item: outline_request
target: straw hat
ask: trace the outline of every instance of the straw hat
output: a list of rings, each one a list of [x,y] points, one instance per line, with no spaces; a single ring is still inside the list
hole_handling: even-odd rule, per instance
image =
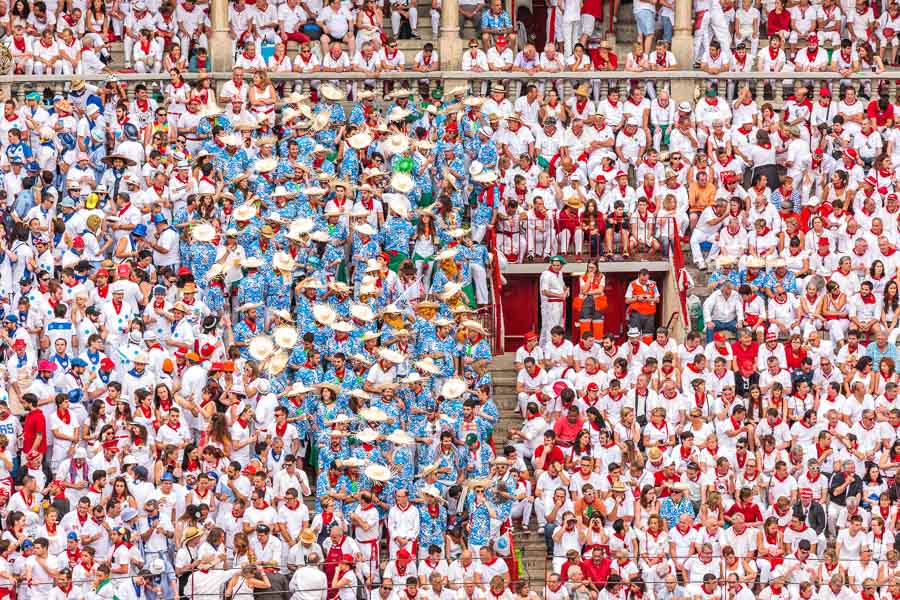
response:
[[[472,176],[472,179],[477,182],[487,184],[492,183],[498,179],[497,175],[495,171],[484,171]]]
[[[414,189],[415,185],[414,179],[407,173],[401,173],[399,172],[394,174],[391,178],[390,184],[392,188],[403,194],[408,193]]]
[[[386,422],[389,418],[387,414],[380,409],[372,407],[367,407],[360,410],[358,414],[361,419],[367,422]]]
[[[350,308],[350,313],[353,318],[366,323],[373,321],[375,318],[375,313],[368,305],[362,304],[353,304]]]
[[[373,227],[367,223],[364,223],[356,228],[357,233],[364,235],[371,236],[376,235],[377,231]]]
[[[441,389],[441,395],[448,399],[454,399],[463,395],[466,391],[468,387],[464,379],[458,378],[450,378],[445,381]]]
[[[401,353],[397,351],[387,348],[381,348],[379,351],[379,356],[384,360],[397,364],[403,363],[406,357]]]
[[[396,445],[409,445],[414,443],[415,441],[414,437],[405,431],[401,429],[395,429],[391,434],[387,436],[387,440]]]
[[[461,324],[461,326],[467,329],[476,331],[482,335],[486,335],[487,333],[483,326],[479,322],[472,320],[464,320]]]
[[[345,93],[341,90],[333,85],[329,84],[324,84],[320,86],[319,93],[326,99],[332,101],[340,101],[345,99]]]
[[[367,478],[373,481],[382,482],[388,482],[393,476],[389,468],[378,464],[371,464],[366,467],[364,472]]]
[[[328,389],[336,394],[340,393],[342,388],[339,384],[332,382],[321,382],[323,383],[315,384],[313,387],[320,390],[323,389]],[[346,415],[339,415],[337,419],[332,422],[337,422],[342,417],[347,419]],[[349,418],[348,420],[343,422],[349,422]]]
[[[355,149],[364,149],[371,145],[374,138],[367,132],[363,131],[355,134],[347,140],[350,146]]]
[[[238,312],[245,312],[249,310],[258,308],[262,305],[259,303],[248,302],[243,304],[238,307]],[[179,303],[176,303],[176,307],[177,305]]]
[[[283,351],[279,351],[272,355],[267,362],[267,370],[270,375],[278,375],[285,369],[289,360],[289,354]]]
[[[299,338],[299,333],[294,327],[282,326],[274,329],[272,333],[272,338],[277,346],[286,350],[293,349]]]
[[[415,368],[419,370],[429,374],[434,375],[440,372],[440,368],[436,365],[431,357],[427,357],[414,363]]]
[[[233,213],[236,221],[249,221],[253,219],[256,215],[256,208],[251,205],[244,204],[235,208]]]
[[[458,282],[451,281],[445,284],[444,290],[437,296],[443,300],[450,300],[461,292],[464,285]]]
[[[356,329],[352,324],[345,321],[336,321],[329,326],[335,331],[343,333],[350,333]]]
[[[377,440],[379,434],[371,428],[367,427],[356,434],[356,438],[361,442],[370,444]]]
[[[426,477],[437,472],[439,468],[437,464],[429,464],[424,467],[421,471],[419,475],[422,478]]]
[[[277,252],[273,257],[273,267],[278,270],[291,272],[297,267],[296,263],[288,253],[282,252]]]
[[[199,528],[195,527],[188,527],[184,532],[182,539],[182,545],[203,535],[203,532]]]
[[[254,169],[259,173],[267,173],[273,171],[277,168],[278,164],[277,159],[273,158],[265,158],[257,160],[254,164]]]
[[[289,388],[283,392],[283,396],[289,397],[307,393],[312,390],[301,382],[296,382]]]
[[[315,115],[312,120],[311,125],[311,129],[314,131],[320,131],[326,128],[330,120],[330,113],[323,111]],[[313,151],[316,152],[315,148]]]
[[[395,122],[402,121],[413,113],[408,109],[397,106],[394,106],[388,113],[385,118],[389,122]]]
[[[222,135],[221,139],[222,143],[226,146],[240,147],[243,143],[243,140],[241,136],[237,134],[233,133]]]
[[[407,219],[409,214],[407,204],[405,197],[393,197],[388,204],[390,210],[394,212],[403,219]],[[393,177],[392,182],[393,184]]]
[[[211,225],[205,223],[194,226],[191,233],[194,241],[201,242],[211,242],[216,236],[216,229]]]
[[[255,360],[260,361],[266,360],[268,358],[275,352],[275,345],[271,337],[260,335],[251,339],[248,345],[248,352]]]
[[[451,260],[455,258],[458,254],[458,250],[457,246],[452,248],[447,248],[443,250],[435,255],[435,259],[437,262],[441,262],[445,260]]]
[[[256,257],[248,257],[241,261],[241,267],[245,269],[257,269],[262,266],[263,262],[260,258]]]
[[[401,154],[409,150],[410,142],[409,138],[402,134],[397,133],[391,135],[381,143],[386,153],[391,154]]]
[[[271,195],[273,198],[278,197],[285,197],[289,198],[297,196],[296,192],[289,191],[282,185],[277,185],[275,189]]]
[[[315,320],[322,324],[329,325],[335,321],[337,316],[333,308],[324,304],[318,304],[313,307],[313,315]]]
[[[316,542],[316,535],[314,531],[310,528],[304,528],[301,532],[299,538],[302,543],[308,545],[312,544]]]

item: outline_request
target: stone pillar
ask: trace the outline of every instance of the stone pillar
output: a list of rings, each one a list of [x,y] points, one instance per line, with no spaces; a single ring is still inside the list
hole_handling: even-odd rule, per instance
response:
[[[212,32],[209,38],[209,46],[212,71],[221,72],[231,70],[233,63],[233,43],[229,36],[228,17],[228,0],[211,0],[210,7],[210,17]]]
[[[672,50],[678,62],[678,70],[689,71],[693,70],[693,0],[675,0],[675,14],[674,31],[672,43]],[[686,80],[675,80],[672,84],[672,96],[677,101],[689,101],[693,100],[694,83]]]
[[[459,5],[458,0],[442,0],[440,35],[438,47],[442,70],[447,71],[460,70],[463,47],[463,42],[460,37],[459,20]]]

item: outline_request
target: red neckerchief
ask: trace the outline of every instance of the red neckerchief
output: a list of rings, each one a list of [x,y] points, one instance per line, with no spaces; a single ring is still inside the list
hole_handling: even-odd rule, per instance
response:
[[[283,437],[287,430],[288,422],[286,421],[282,424],[275,423],[275,430],[277,437]]]
[[[876,298],[874,294],[871,293],[867,296],[860,294],[860,297],[864,304],[875,304],[876,302]]]
[[[248,428],[248,421],[238,417],[237,422],[241,427],[241,428],[246,429]]]
[[[56,412],[58,418],[68,425],[71,423],[71,415],[67,409],[65,412],[60,411],[58,408]]]
[[[180,428],[181,424],[180,419],[173,424],[170,420],[167,424],[172,430],[176,431]],[[240,419],[237,420],[240,421]]]

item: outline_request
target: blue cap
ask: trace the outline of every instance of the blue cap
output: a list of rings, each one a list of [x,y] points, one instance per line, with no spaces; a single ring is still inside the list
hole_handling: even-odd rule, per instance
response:
[[[168,481],[173,482],[174,480],[172,473],[167,471],[168,472],[163,473],[160,478],[161,481]]]
[[[87,367],[88,363],[83,359],[79,358],[76,358],[72,359],[71,364],[74,367]]]
[[[5,317],[5,321],[8,322],[14,323],[18,323],[18,318],[15,314],[10,314]]]
[[[67,397],[70,403],[76,404],[81,402],[83,391],[80,389],[72,389],[67,393]]]
[[[220,477],[219,473],[216,471],[212,470],[206,473],[209,477],[218,481]]]
[[[161,285],[158,285],[153,287],[153,295],[166,295],[167,291],[166,287]]]
[[[127,139],[132,140],[136,140],[138,136],[138,128],[132,123],[126,123],[123,127],[123,131]]]
[[[26,168],[29,172],[38,172],[41,170],[39,164],[35,161],[31,161],[27,163]]]
[[[145,237],[147,233],[147,229],[146,225],[142,224],[137,224],[133,230],[133,235],[140,237]]]
[[[168,220],[165,215],[161,213],[158,213],[153,216],[152,222],[156,224],[157,223],[163,223],[168,222]]]
[[[76,541],[80,538],[76,532],[72,531],[67,534],[67,540],[71,540]]]
[[[31,548],[34,546],[33,542],[30,540],[25,540],[22,544],[22,548],[24,549]]]

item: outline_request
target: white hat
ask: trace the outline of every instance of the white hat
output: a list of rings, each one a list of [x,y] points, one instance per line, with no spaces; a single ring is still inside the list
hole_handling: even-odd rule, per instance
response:
[[[201,223],[193,227],[191,233],[193,240],[200,242],[210,242],[216,237],[216,231],[213,226],[205,223]]]
[[[393,476],[389,468],[379,464],[371,464],[366,467],[364,472],[366,476],[373,481],[382,482],[390,481]],[[343,464],[347,464],[345,460]]]
[[[397,172],[391,177],[390,184],[392,188],[403,194],[410,192],[415,186],[415,180],[407,173]]]
[[[263,335],[258,335],[251,339],[248,345],[248,351],[252,358],[258,361],[262,361],[268,358],[274,353],[275,349],[274,341],[270,337]]]
[[[468,388],[468,386],[464,380],[460,378],[450,378],[445,381],[441,389],[441,395],[448,399],[454,399],[462,396]]]
[[[272,336],[275,344],[281,348],[288,350],[294,348],[299,338],[299,332],[293,327],[285,326],[281,326],[274,329]]]
[[[379,356],[384,360],[397,364],[403,363],[405,359],[405,355],[397,351],[387,348],[381,348],[379,351]]]
[[[336,319],[337,315],[333,308],[324,304],[315,304],[312,309],[314,318],[317,322],[327,325],[332,324]]]

